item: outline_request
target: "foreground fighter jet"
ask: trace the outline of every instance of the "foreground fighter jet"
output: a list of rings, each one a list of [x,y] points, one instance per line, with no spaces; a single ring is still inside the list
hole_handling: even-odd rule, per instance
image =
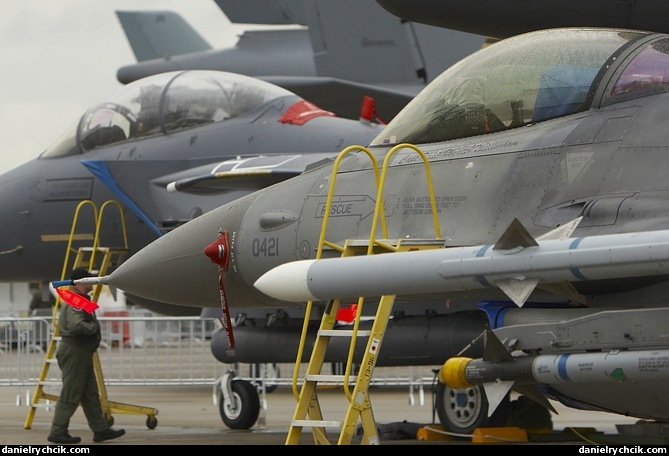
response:
[[[106,200],[121,202],[126,230],[124,234],[116,210],[107,211],[100,235],[102,246],[123,246],[126,233],[130,254],[187,220],[242,195],[300,173],[311,163],[336,153],[347,144],[370,141],[382,128],[380,124],[339,118],[287,90],[247,76],[215,71],[187,71],[164,73],[137,81],[122,88],[109,98],[87,110],[63,137],[35,159],[0,176],[0,215],[3,220],[0,239],[0,280],[10,282],[49,281],[61,276],[76,207],[83,200],[92,200],[99,208]],[[79,216],[71,248],[92,245],[96,221],[86,209]],[[216,188],[216,193],[206,192],[196,195],[168,191],[162,183],[176,181],[185,188],[195,182]]]
[[[369,301],[396,292],[396,311],[435,302],[445,319],[459,320],[439,344],[425,346],[424,334],[407,332],[404,344],[456,362],[441,368],[437,409],[444,428],[465,432],[488,422],[488,416],[511,388],[550,408],[549,398],[578,409],[606,411],[658,422],[669,421],[669,404],[666,324],[669,319],[669,261],[666,244],[669,203],[669,134],[665,124],[669,102],[669,35],[640,31],[586,28],[540,31],[505,39],[460,61],[430,84],[365,148],[346,149],[339,159],[210,211],[154,241],[101,280],[146,298],[179,305],[219,307],[224,294],[232,313],[255,307],[303,308],[305,300],[354,299],[364,293]],[[379,239],[392,242],[432,239],[444,247],[428,252],[393,252],[366,257],[340,258],[339,244]],[[461,328],[473,328],[487,342],[470,347],[459,338]],[[281,283],[282,273],[288,266],[294,275],[289,283]],[[215,243],[219,264],[212,263],[210,244]],[[456,401],[464,387],[468,392],[465,403]]]

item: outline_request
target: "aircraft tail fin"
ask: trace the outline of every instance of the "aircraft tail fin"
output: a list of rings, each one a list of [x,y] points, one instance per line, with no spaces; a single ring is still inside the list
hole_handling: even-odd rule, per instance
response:
[[[424,63],[420,61],[420,53],[409,29],[411,25],[406,25],[398,18],[388,13],[375,2],[361,2],[357,0],[340,0],[336,2],[317,0],[248,0],[242,3],[236,0],[216,0],[217,4],[232,23],[243,23],[285,25],[291,24],[307,26],[314,55],[317,76],[325,76],[359,82],[374,83],[408,83],[424,85]]]
[[[309,34],[316,68],[316,75],[371,84],[383,84],[388,88],[394,85],[415,85],[415,94],[426,84],[456,61],[483,47],[485,37],[403,21],[388,12],[375,2],[362,2],[358,0],[339,0],[335,2],[324,0],[231,0],[216,0],[217,4],[232,23],[245,23],[279,25],[306,25]]]
[[[189,24],[177,13],[170,11],[116,11],[117,16],[123,28],[125,34],[138,62],[177,55],[208,50],[212,49],[208,42],[201,37],[193,27]]]
[[[371,83],[390,84],[397,83],[422,85],[426,82],[424,78],[425,65],[419,52],[418,43],[414,42],[410,31],[411,24],[404,23],[396,17],[385,13],[375,2],[361,2],[357,0],[346,0],[342,2],[312,1],[304,3],[305,16],[314,53],[316,71],[319,76],[327,75],[331,77],[361,82]]]
[[[243,2],[238,0],[215,0],[215,2],[232,23],[245,24],[290,25],[288,24],[306,25],[303,7],[302,8],[303,0],[244,0]]]

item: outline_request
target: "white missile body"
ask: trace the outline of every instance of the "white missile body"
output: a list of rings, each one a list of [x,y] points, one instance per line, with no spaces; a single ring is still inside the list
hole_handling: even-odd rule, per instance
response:
[[[475,385],[507,381],[534,382],[538,384],[553,385],[564,383],[617,382],[629,381],[636,382],[658,379],[669,379],[669,350],[653,350],[631,351],[622,350],[608,352],[531,356],[514,358],[514,361],[494,362],[477,359],[462,363],[457,357],[455,362],[447,362],[442,369],[453,369],[457,371],[443,374],[441,378],[465,379],[469,384],[451,384],[455,389]]]
[[[320,301],[354,297],[373,297],[387,295],[407,296],[491,287],[499,287],[511,296],[508,290],[522,288],[519,299],[511,298],[520,306],[537,284],[647,276],[669,274],[669,230],[655,231],[543,240],[539,238],[534,246],[503,250],[490,245],[459,247],[291,262],[280,265],[262,275],[254,284],[257,289],[274,298],[292,302]]]

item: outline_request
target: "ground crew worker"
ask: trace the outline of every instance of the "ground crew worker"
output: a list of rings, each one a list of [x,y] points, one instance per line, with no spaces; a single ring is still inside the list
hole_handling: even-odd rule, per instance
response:
[[[80,403],[93,434],[93,442],[101,442],[120,437],[126,433],[123,429],[111,429],[102,409],[93,361],[93,356],[101,341],[101,327],[94,313],[63,303],[58,322],[61,339],[58,348],[56,357],[62,374],[62,386],[47,440],[52,443],[75,444],[81,441],[80,437],[70,435],[68,430],[70,419],[76,410]],[[72,291],[86,298],[93,288],[92,284],[77,284],[73,286]],[[70,275],[71,281],[92,276],[87,269],[82,267],[73,270]]]

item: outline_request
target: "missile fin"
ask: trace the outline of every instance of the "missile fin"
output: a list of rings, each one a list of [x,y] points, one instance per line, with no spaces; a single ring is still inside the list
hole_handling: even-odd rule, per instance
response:
[[[517,306],[522,307],[536,287],[539,282],[539,279],[525,279],[521,280],[515,279],[508,279],[506,280],[494,282]]]
[[[525,385],[527,384],[520,385],[516,384],[513,389],[520,394],[521,394],[536,402],[555,414],[559,414],[557,411],[548,400],[539,390],[537,386],[533,385]]]
[[[494,382],[484,383],[483,386],[488,402],[488,418],[492,415],[502,401],[511,389],[514,383],[513,381],[498,381]]]
[[[535,239],[517,219],[513,220],[505,232],[500,238],[493,248],[493,250],[510,250],[540,245],[536,241],[555,240],[561,240],[569,238],[576,228],[582,219],[582,216],[577,218],[550,231]],[[512,278],[494,283],[517,305],[522,307],[536,287],[539,281],[538,279],[526,280],[525,278],[515,279]],[[577,302],[585,304],[585,298],[577,292],[570,284],[566,283],[567,286],[562,285],[558,286],[549,285],[541,288],[554,293],[568,297]]]
[[[581,216],[552,230],[538,237],[536,241],[555,240],[561,240],[569,238],[581,221],[583,217]]]
[[[578,292],[571,283],[567,282],[559,282],[561,283],[542,284],[537,287],[540,288],[551,293],[569,298],[569,299],[584,305],[587,304],[587,298],[583,295]]]
[[[512,361],[513,359],[512,355],[492,330],[486,330],[484,334],[484,349],[482,359],[485,361],[497,362],[506,361]]]
[[[494,246],[492,250],[512,250],[520,247],[523,248],[527,247],[538,246],[537,242],[531,234],[527,230],[518,219],[514,219],[506,230]]]
[[[506,230],[502,235],[493,248],[493,250],[512,250],[520,247],[525,248],[539,245],[537,241],[566,239],[570,237],[582,219],[581,216],[546,233],[535,239],[527,230],[518,219],[514,219]]]

